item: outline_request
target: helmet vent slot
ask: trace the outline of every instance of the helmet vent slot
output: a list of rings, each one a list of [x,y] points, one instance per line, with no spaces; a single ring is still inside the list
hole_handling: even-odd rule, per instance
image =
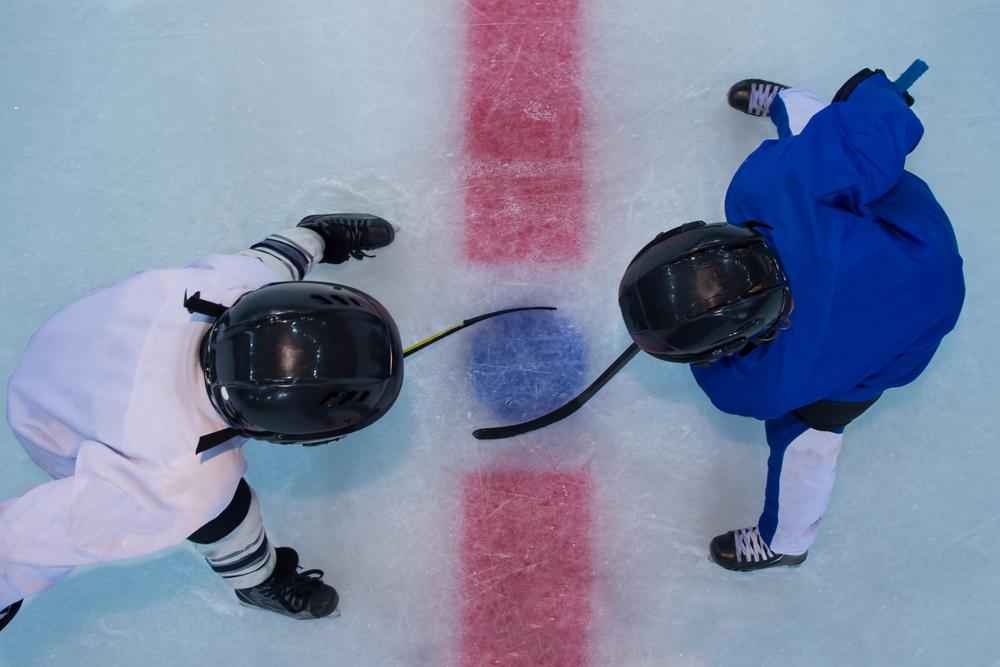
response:
[[[360,306],[361,304],[356,300],[352,298],[348,302],[348,299],[342,296],[335,294],[326,295],[312,294],[311,298],[326,305],[333,305],[335,302],[348,307],[352,302],[356,305]]]
[[[355,402],[362,403],[367,400],[371,393],[368,389],[362,392],[355,391],[339,392],[331,392],[324,397],[320,404],[326,407],[332,407],[340,405],[344,405],[350,402]]]

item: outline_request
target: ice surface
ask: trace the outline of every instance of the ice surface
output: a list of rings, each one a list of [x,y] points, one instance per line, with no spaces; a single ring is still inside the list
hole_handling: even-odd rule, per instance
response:
[[[588,235],[581,233],[586,212],[584,122],[580,4],[577,0],[549,0],[545,2],[521,2],[517,0],[469,0],[467,9],[465,106],[466,212],[464,243],[469,257],[483,264],[509,263],[511,258],[532,264],[577,262],[586,255]]]
[[[995,201],[1000,135],[1000,95],[991,69],[1000,57],[996,0],[962,2],[670,3],[657,0],[581,1],[587,256],[575,265],[474,266],[463,259],[466,3],[457,0],[135,1],[8,0],[0,5],[0,197],[5,256],[0,371],[9,375],[31,334],[50,313],[88,290],[144,268],[180,265],[209,252],[236,251],[312,212],[359,209],[385,215],[402,226],[396,243],[373,259],[318,271],[318,277],[352,284],[375,295],[394,313],[407,343],[489,310],[524,304],[558,305],[561,324],[579,329],[584,385],[628,344],[616,306],[617,281],[630,256],[657,232],[693,219],[721,220],[724,188],[742,158],[773,131],[768,123],[733,113],[723,102],[728,85],[747,76],[767,76],[828,95],[864,65],[898,72],[918,56],[932,67],[913,91],[927,134],[907,165],[928,181],[954,222],[966,264],[968,295],[962,319],[920,380],[887,396],[847,433],[832,509],[804,568],[745,575],[723,571],[705,559],[711,536],[755,520],[762,500],[766,451],[760,424],[715,412],[685,370],[640,356],[579,413],[548,430],[510,441],[476,442],[469,432],[501,419],[481,398],[470,363],[491,327],[459,333],[408,360],[405,392],[386,419],[335,446],[313,449],[251,445],[249,481],[258,489],[271,538],[298,547],[306,567],[321,567],[342,595],[342,618],[307,624],[245,609],[187,546],[125,563],[86,568],[32,600],[0,638],[0,665],[316,664],[362,666],[459,664],[463,637],[465,479],[499,469],[531,473],[591,471],[593,490],[590,614],[585,653],[591,665],[879,665],[996,664],[1000,662],[999,449],[988,419],[998,404],[996,345],[1000,244]],[[0,433],[0,499],[46,481],[7,430]],[[553,363],[576,359],[570,347]]]
[[[542,311],[530,311],[513,314],[486,322],[470,333],[469,348],[471,353],[468,366],[472,386],[476,397],[483,406],[491,409],[503,423],[521,422],[557,408],[580,392],[590,380],[585,375],[587,356],[585,334],[568,319],[557,313]]]
[[[463,585],[461,599],[463,637],[458,654],[459,665],[505,664],[528,665],[582,665],[588,662],[587,638],[593,611],[590,602],[595,570],[592,563],[592,476],[589,470],[527,472],[523,470],[494,470],[472,473],[464,480],[462,540]]]

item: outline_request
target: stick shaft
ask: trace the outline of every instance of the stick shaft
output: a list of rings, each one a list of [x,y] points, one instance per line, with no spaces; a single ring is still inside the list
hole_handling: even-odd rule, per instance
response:
[[[503,315],[516,312],[536,310],[556,310],[556,307],[544,307],[537,306],[533,307],[522,307],[505,309],[484,314],[464,321],[404,349],[403,354],[404,358],[460,330],[484,320]]]

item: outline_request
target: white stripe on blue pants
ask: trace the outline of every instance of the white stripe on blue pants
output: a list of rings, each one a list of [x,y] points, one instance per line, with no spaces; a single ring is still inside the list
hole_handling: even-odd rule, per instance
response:
[[[790,88],[780,92],[775,98],[770,108],[769,115],[778,130],[779,138],[784,138],[801,133],[813,115],[825,108],[827,105],[811,92],[796,88]]]
[[[835,482],[837,462],[843,438],[842,432],[821,431],[810,428],[792,413],[779,418],[767,421],[765,425],[767,440],[770,450],[764,508],[758,522],[759,533],[773,552],[784,554],[797,555],[806,552],[817,537],[822,516],[827,508]]]

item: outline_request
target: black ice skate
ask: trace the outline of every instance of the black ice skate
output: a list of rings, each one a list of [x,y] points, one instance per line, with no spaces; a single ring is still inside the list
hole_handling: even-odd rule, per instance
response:
[[[300,572],[298,566],[298,554],[293,548],[279,546],[276,550],[277,563],[274,571],[269,579],[254,587],[236,590],[236,595],[241,602],[247,605],[269,610],[298,619],[314,619],[328,616],[336,612],[339,599],[337,592],[322,581],[323,571],[314,569]]]
[[[727,98],[730,106],[749,115],[762,116],[769,116],[770,108],[777,94],[790,87],[777,83],[759,79],[745,79],[733,85],[729,90]]]
[[[393,242],[395,234],[394,226],[382,218],[369,214],[339,213],[335,214],[310,215],[304,218],[297,225],[310,229],[324,238],[325,250],[322,263],[341,263],[352,257],[359,259],[373,256],[364,252],[387,246]]]
[[[788,555],[775,553],[766,545],[759,533],[757,527],[734,530],[715,537],[710,544],[710,555],[713,561],[726,569],[740,571],[750,571],[779,566],[795,567],[802,564],[806,559],[808,552],[798,555]]]

